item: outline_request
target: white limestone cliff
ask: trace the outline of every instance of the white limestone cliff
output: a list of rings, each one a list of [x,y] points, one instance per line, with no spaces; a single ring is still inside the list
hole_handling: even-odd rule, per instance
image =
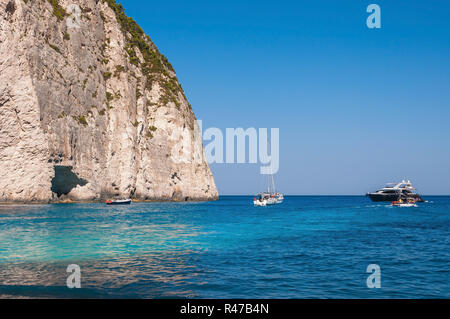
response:
[[[29,202],[92,201],[115,197],[129,197],[139,200],[215,200],[218,196],[213,177],[196,134],[197,126],[193,112],[170,64],[134,21],[126,17],[114,0],[0,0],[0,202]]]

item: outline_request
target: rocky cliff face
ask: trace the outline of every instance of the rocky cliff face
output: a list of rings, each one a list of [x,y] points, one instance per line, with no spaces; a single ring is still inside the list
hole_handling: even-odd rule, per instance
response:
[[[0,0],[0,201],[46,202],[67,200],[92,201],[117,196],[145,200],[212,200],[218,197],[214,180],[204,156],[202,145],[195,139],[198,128],[192,109],[186,99],[172,66],[133,20],[125,16],[122,7],[113,0]]]

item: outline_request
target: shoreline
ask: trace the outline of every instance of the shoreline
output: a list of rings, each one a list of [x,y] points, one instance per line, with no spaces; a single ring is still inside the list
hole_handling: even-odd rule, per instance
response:
[[[32,206],[33,205],[52,205],[75,204],[105,204],[103,200],[74,201],[76,200],[53,201],[0,201],[0,206],[9,206],[28,205]],[[163,199],[154,199],[146,200],[132,199],[132,203],[189,203],[212,202],[217,201],[221,198],[219,197],[215,198],[207,199],[197,199],[195,198],[187,200]]]

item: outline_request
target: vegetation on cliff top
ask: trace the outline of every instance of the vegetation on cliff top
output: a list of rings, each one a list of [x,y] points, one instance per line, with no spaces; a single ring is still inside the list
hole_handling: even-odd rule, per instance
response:
[[[172,101],[179,108],[178,93],[181,93],[185,99],[184,91],[175,76],[170,74],[169,71],[175,73],[173,67],[165,56],[160,53],[149,37],[136,22],[125,14],[122,4],[117,4],[115,0],[103,0],[114,12],[124,34],[126,38],[127,42],[125,49],[129,56],[131,64],[141,68],[142,73],[147,79],[146,89],[151,90],[153,82],[159,82],[164,91],[164,95],[161,100],[162,103]],[[136,53],[137,48],[142,55],[144,61],[142,64]]]

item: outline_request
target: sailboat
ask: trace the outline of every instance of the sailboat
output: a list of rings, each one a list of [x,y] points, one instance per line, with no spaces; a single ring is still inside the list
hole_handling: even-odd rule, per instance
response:
[[[254,205],[257,206],[263,206],[279,204],[283,203],[284,199],[284,195],[279,192],[276,191],[273,173],[271,173],[268,177],[268,185],[267,192],[265,192],[257,194],[253,201]]]

